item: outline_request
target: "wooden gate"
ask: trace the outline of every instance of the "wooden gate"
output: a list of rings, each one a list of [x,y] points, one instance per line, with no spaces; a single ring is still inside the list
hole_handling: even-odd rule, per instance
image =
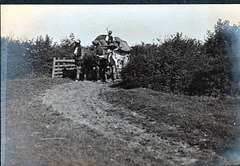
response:
[[[52,78],[59,77],[63,77],[63,68],[66,68],[68,70],[74,70],[75,68],[75,60],[72,58],[68,58],[64,57],[62,58],[58,58],[54,57],[53,60],[52,74]]]

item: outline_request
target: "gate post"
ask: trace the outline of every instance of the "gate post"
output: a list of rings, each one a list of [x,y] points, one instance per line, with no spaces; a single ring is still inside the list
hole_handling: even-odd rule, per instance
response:
[[[52,78],[54,78],[55,74],[55,62],[56,64],[55,60],[56,62],[56,57],[54,57],[53,60],[52,73]]]

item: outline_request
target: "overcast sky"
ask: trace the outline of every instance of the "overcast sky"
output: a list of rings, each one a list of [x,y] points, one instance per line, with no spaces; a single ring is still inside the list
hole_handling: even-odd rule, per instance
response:
[[[229,20],[231,24],[239,24],[240,20],[240,5],[1,5],[1,32],[2,36],[8,36],[13,33],[15,37],[23,37],[32,38],[40,35],[44,36],[47,34],[56,42],[60,43],[60,40],[68,36],[73,32],[76,38],[80,38],[83,45],[89,45],[98,35],[107,33],[106,28],[107,28],[113,31],[113,36],[117,36],[127,41],[129,45],[139,44],[142,41],[146,43],[151,43],[158,38],[163,39],[169,35],[174,34],[177,32],[182,32],[184,36],[198,39],[203,41],[206,36],[208,30],[213,31],[213,28],[219,18],[225,20]]]

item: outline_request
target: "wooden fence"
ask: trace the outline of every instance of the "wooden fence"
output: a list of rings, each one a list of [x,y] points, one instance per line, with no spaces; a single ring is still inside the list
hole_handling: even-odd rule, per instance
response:
[[[75,60],[70,58],[64,58],[66,57],[60,58],[58,58],[54,57],[53,60],[52,74],[52,78],[59,77],[63,77],[63,71],[62,71],[64,67],[68,69],[68,70],[72,70],[75,69]]]

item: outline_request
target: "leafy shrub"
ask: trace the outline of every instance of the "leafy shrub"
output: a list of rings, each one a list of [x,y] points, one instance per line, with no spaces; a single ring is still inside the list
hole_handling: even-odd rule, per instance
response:
[[[192,85],[196,84],[200,80],[205,80],[205,86],[200,90],[204,91],[204,94],[217,96],[222,95],[231,94],[235,94],[239,92],[239,87],[237,86],[239,82],[240,75],[239,70],[239,65],[240,47],[239,49],[240,41],[240,26],[230,26],[229,21],[225,21],[219,20],[215,26],[215,33],[208,32],[208,36],[203,48],[202,52],[203,52],[205,56],[203,60],[204,62],[204,68],[198,73],[198,77],[193,81]]]
[[[22,78],[23,78],[30,75],[43,75],[50,74],[51,70],[52,62],[52,53],[53,49],[51,44],[52,42],[48,35],[46,35],[45,39],[41,36],[37,37],[36,40],[32,39],[33,40],[25,39],[13,39],[13,37],[0,38],[2,39],[0,40],[6,40],[7,42],[8,55],[7,60],[7,75],[9,79]]]
[[[171,38],[166,40],[163,44],[159,45],[155,45],[151,46],[142,44],[134,47],[132,53],[132,61],[124,68],[122,72],[122,76],[124,84],[124,87],[131,88],[135,85],[139,85],[135,87],[149,87],[155,90],[165,91],[169,92],[170,91],[180,93],[186,92],[192,81],[194,77],[196,70],[191,70],[197,66],[196,61],[199,59],[201,46],[200,42],[194,39],[183,38],[181,34],[177,33],[176,35]],[[141,79],[138,77],[141,76]]]
[[[161,91],[178,93],[192,95],[200,95],[217,96],[236,93],[239,93],[239,60],[238,56],[240,56],[240,26],[230,26],[228,21],[223,22],[220,19],[215,26],[215,32],[208,32],[208,36],[204,44],[197,40],[185,37],[185,39],[180,32],[175,35],[172,35],[162,43],[158,45],[154,44],[144,44],[133,46],[131,53],[131,61],[122,71],[122,76],[123,80],[121,85],[125,88],[147,87],[156,90]]]
[[[13,79],[20,78],[29,77],[29,75],[36,77],[40,77],[44,75],[50,76],[52,69],[53,57],[71,57],[73,53],[73,45],[74,35],[72,32],[69,37],[62,40],[60,44],[52,43],[52,40],[47,34],[45,38],[39,36],[35,39],[30,40],[26,38],[22,39],[16,39],[13,37],[2,37],[1,40],[3,43],[3,40],[7,41],[7,48],[8,52],[7,63],[7,75],[9,79]]]

